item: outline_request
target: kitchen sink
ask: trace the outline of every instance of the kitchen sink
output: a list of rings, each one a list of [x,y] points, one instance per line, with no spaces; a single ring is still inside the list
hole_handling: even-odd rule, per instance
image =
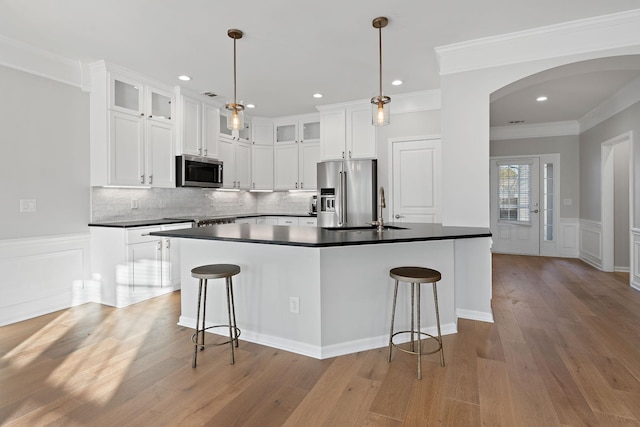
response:
[[[342,227],[323,227],[323,229],[331,231],[347,232],[350,231],[377,231],[377,226],[369,225],[371,226],[364,226]],[[402,227],[396,226],[386,225],[382,228],[385,230],[406,230],[406,227]]]

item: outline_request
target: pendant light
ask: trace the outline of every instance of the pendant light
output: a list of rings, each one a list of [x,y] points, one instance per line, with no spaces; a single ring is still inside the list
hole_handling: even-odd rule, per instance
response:
[[[385,17],[376,17],[372,23],[373,27],[378,29],[379,35],[379,95],[371,98],[372,110],[372,124],[376,126],[384,126],[390,124],[390,106],[389,104],[391,100],[389,96],[383,96],[382,89],[382,36],[381,29],[387,26],[389,20]]]
[[[234,50],[233,65],[234,73],[233,100],[229,101],[225,106],[227,110],[227,128],[231,130],[240,130],[244,128],[244,106],[242,101],[238,102],[236,92],[236,40],[242,38],[243,32],[237,29],[229,29],[227,33],[229,37],[233,39],[233,52]]]

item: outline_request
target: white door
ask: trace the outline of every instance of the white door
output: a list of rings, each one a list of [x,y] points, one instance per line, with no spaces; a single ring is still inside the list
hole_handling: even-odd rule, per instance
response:
[[[422,139],[420,140],[398,141],[392,142],[392,186],[393,208],[391,212],[391,220],[395,222],[411,222],[434,223],[441,222],[441,181],[440,177],[441,151],[441,139]]]
[[[509,253],[531,255],[540,255],[540,230],[539,179],[539,158],[535,157],[529,158],[499,159],[492,159],[491,164],[490,178],[491,198],[491,229],[493,236],[493,244],[492,251],[498,253]]]

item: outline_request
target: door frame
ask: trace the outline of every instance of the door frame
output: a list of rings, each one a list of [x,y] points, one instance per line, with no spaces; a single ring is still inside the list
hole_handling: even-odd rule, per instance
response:
[[[489,160],[490,164],[495,160],[502,160],[530,158],[539,158],[539,201],[540,217],[538,234],[539,238],[539,256],[548,256],[555,257],[559,256],[560,240],[560,193],[561,157],[559,153],[547,153],[543,154],[513,155],[491,156]],[[553,213],[553,225],[554,229],[552,241],[544,241],[543,210],[544,187],[543,182],[544,179],[543,168],[546,163],[552,163],[554,168],[553,191],[553,206],[557,207]],[[497,214],[494,212],[490,212],[490,223],[493,224],[492,216]],[[491,167],[488,175],[490,180],[494,178],[491,174]],[[492,200],[490,200],[489,205],[491,210]],[[489,188],[491,188],[492,183],[490,181]],[[490,198],[494,195],[490,192]]]
[[[612,138],[601,143],[601,257],[601,270],[612,272],[615,270],[614,256],[614,197],[613,193],[614,185],[614,160],[613,151],[615,146],[619,144],[629,144],[629,169],[628,173],[629,187],[629,230],[630,258],[629,262],[630,270],[630,282],[633,283],[634,276],[637,272],[635,266],[634,260],[636,259],[634,240],[632,231],[634,228],[634,193],[635,189],[634,180],[634,166],[633,131],[629,131]]]
[[[393,218],[394,207],[393,196],[391,193],[394,187],[394,167],[393,148],[393,144],[398,143],[425,140],[442,140],[441,134],[432,134],[428,135],[388,138],[388,148],[388,180],[387,180],[389,188],[385,197],[387,206],[388,218],[388,222],[393,222],[395,218]],[[441,214],[442,208],[440,205],[440,219],[442,223]],[[379,184],[381,181],[379,178],[378,180]]]

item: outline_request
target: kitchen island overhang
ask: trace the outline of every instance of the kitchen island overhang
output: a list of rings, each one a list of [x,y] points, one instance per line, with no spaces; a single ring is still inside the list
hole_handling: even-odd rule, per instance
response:
[[[197,280],[191,277],[190,270],[196,266],[217,263],[239,264],[242,270],[234,280],[238,324],[242,330],[242,339],[321,359],[385,346],[388,342],[393,284],[389,274],[391,268],[404,265],[419,265],[439,270],[443,274],[437,288],[443,334],[456,333],[458,317],[492,322],[491,301],[491,234],[487,228],[445,227],[439,224],[403,224],[396,224],[406,229],[389,230],[379,233],[374,230],[336,231],[314,228],[245,224],[232,224],[152,233],[181,239],[181,307],[180,326],[195,327]],[[210,324],[225,323],[226,310],[222,283],[211,282],[209,289],[207,320]],[[432,292],[425,288],[423,293],[423,330],[428,333],[436,332]],[[408,293],[400,291],[396,323],[398,327],[409,328]],[[290,312],[291,297],[299,300],[299,313]]]

